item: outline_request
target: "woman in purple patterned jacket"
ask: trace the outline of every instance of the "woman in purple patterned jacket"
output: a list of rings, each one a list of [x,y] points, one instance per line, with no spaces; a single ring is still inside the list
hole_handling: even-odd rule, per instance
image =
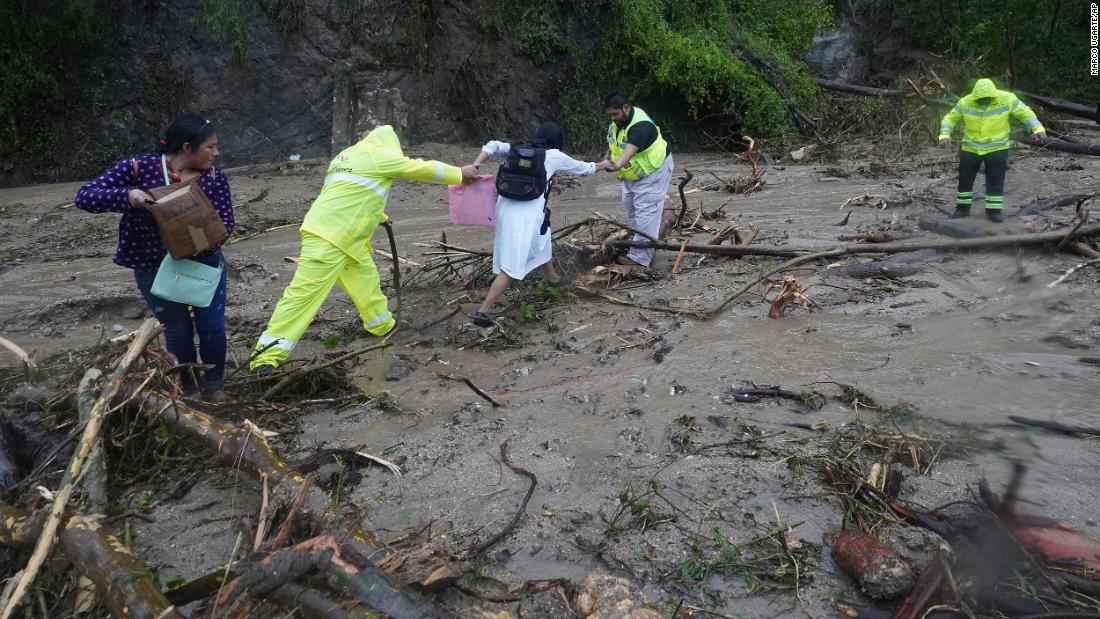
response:
[[[143,207],[151,198],[145,190],[174,183],[198,179],[199,185],[222,219],[228,233],[232,234],[234,219],[229,185],[224,173],[213,164],[219,154],[217,136],[211,123],[196,114],[183,114],[172,123],[156,152],[121,160],[97,178],[81,187],[76,196],[76,206],[90,213],[121,212],[118,246],[113,259],[117,265],[133,269],[138,288],[156,317],[164,325],[167,349],[182,363],[197,363],[194,334],[197,330],[202,363],[215,366],[205,372],[198,384],[190,373],[184,372],[183,387],[186,393],[202,388],[204,399],[215,402],[226,400],[222,390],[227,346],[225,324],[226,282],[225,270],[212,302],[207,308],[193,307],[152,296],[150,289],[161,262],[167,253],[152,215]],[[219,246],[190,258],[210,266],[223,266],[223,257]]]

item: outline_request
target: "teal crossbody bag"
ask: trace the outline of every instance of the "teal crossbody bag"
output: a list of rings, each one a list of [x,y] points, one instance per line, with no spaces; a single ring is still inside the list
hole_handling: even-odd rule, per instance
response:
[[[209,306],[219,286],[222,274],[222,267],[212,267],[193,260],[185,259],[177,260],[166,254],[159,268],[150,290],[153,295],[166,300],[203,308]]]

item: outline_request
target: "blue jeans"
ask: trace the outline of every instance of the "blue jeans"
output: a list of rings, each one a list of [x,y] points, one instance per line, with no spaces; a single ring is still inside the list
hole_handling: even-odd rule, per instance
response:
[[[209,390],[220,388],[224,380],[227,345],[225,322],[225,314],[227,279],[221,252],[215,250],[210,256],[191,258],[209,266],[223,266],[221,280],[210,305],[204,309],[162,299],[151,294],[150,290],[156,275],[156,271],[134,270],[135,280],[142,295],[158,320],[164,327],[167,350],[178,358],[179,363],[198,363],[193,333],[198,332],[202,363],[215,366],[205,372],[201,382],[204,389]],[[197,388],[190,372],[183,372],[183,388],[188,391]]]

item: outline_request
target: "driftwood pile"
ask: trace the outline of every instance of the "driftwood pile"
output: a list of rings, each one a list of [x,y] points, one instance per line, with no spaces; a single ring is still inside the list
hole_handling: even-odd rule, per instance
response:
[[[132,336],[124,355],[99,355],[100,363],[116,358],[108,375],[89,369],[79,388],[80,419],[69,438],[12,418],[0,418],[0,436],[34,443],[0,442],[0,463],[7,466],[6,492],[0,492],[0,546],[30,553],[28,561],[13,553],[9,558],[25,566],[9,580],[0,597],[0,617],[23,616],[28,604],[41,616],[50,616],[36,581],[59,583],[71,567],[81,576],[77,589],[55,590],[53,609],[93,611],[97,590],[110,616],[151,618],[279,616],[337,619],[386,616],[400,618],[481,616],[477,592],[458,585],[458,578],[513,529],[521,519],[536,482],[534,475],[509,460],[506,443],[500,447],[502,462],[531,481],[525,500],[508,525],[459,555],[413,533],[386,544],[361,526],[362,508],[334,498],[277,453],[262,430],[245,418],[236,424],[199,410],[162,388],[172,380],[164,371],[166,352],[150,345],[161,329],[151,318]],[[224,567],[192,581],[164,590],[147,567],[109,527],[118,518],[145,516],[137,512],[107,518],[109,480],[102,443],[110,434],[104,431],[119,415],[147,421],[170,434],[177,443],[204,450],[211,466],[228,468],[252,478],[262,490],[262,506],[253,531],[241,531],[233,556]],[[506,597],[509,601],[544,591],[567,591],[574,603],[582,591],[565,580],[528,582]],[[437,591],[457,588],[472,602],[460,610],[441,605]],[[399,468],[367,453],[335,453],[343,458],[366,458],[400,474]],[[333,459],[329,449],[298,465],[305,470],[317,469],[317,458]],[[303,380],[311,365],[283,373]],[[47,471],[60,468],[68,460],[63,477],[59,481]]]

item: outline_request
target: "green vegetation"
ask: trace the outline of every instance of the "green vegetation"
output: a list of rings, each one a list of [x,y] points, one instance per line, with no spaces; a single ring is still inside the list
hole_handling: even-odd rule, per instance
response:
[[[77,81],[79,77],[98,76],[113,42],[110,25],[93,0],[72,0],[43,7],[39,3],[26,0],[8,0],[0,4],[0,71],[0,160],[11,162],[47,157],[64,147],[59,136],[64,132],[57,119],[70,116],[73,111],[90,112],[104,97],[104,92],[95,90],[90,84],[96,80]]]
[[[679,120],[696,121],[705,118],[713,125],[736,126],[757,136],[791,132],[794,128],[783,98],[809,112],[815,108],[817,88],[799,56],[810,45],[812,35],[830,22],[830,10],[823,0],[770,0],[764,3],[741,0],[588,0],[579,4],[560,1],[514,11],[522,17],[511,26],[499,20],[485,19],[482,30],[487,36],[511,39],[513,50],[539,64],[567,58],[574,68],[563,93],[560,120],[572,145],[583,149],[602,144],[606,125],[602,112],[602,95],[617,89],[648,104],[655,115],[675,114]],[[662,127],[674,141],[673,122]]]
[[[248,34],[248,18],[245,12],[245,5],[235,0],[199,0],[196,10],[195,19],[215,36],[218,40],[228,42],[232,50],[234,59],[237,63],[242,65],[247,63],[249,59]]]
[[[955,70],[942,75],[959,94],[966,94],[978,77],[992,77],[1000,87],[1010,86],[1088,103],[1094,101],[1096,94],[1095,79],[1089,75],[1089,2],[1082,0],[1068,0],[1056,2],[1035,2],[1028,0],[1007,0],[995,3],[967,0],[948,2],[925,0],[906,2],[875,0],[875,9],[885,21],[893,19],[904,25],[909,45],[945,55],[957,64]]]

